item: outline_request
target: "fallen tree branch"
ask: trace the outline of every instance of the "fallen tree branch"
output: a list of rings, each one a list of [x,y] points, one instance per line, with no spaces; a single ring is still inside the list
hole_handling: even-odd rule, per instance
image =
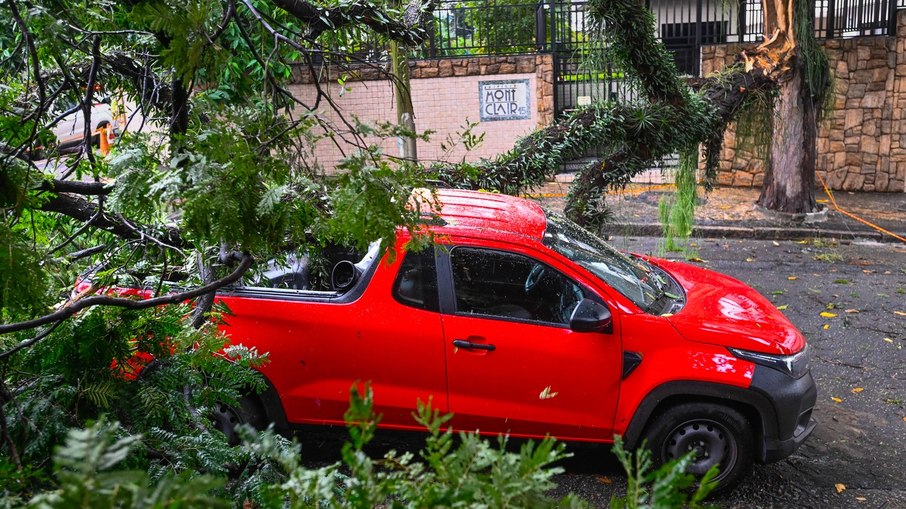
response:
[[[83,195],[101,196],[110,194],[113,189],[112,184],[101,182],[86,182],[80,181],[56,180],[44,181],[39,188],[39,190],[48,191],[56,193],[69,193]]]
[[[236,269],[227,276],[195,289],[179,293],[143,300],[106,296],[94,296],[79,300],[71,305],[62,307],[53,313],[31,320],[4,325],[0,325],[0,335],[24,330],[33,329],[53,322],[67,319],[82,309],[100,305],[117,307],[134,310],[148,309],[153,307],[184,302],[215,291],[238,280],[250,268],[252,261],[252,256],[248,253],[242,253],[239,257],[239,264]],[[4,359],[21,348],[22,344],[34,340],[32,338],[7,351],[0,354],[0,359]]]
[[[146,225],[136,225],[104,213],[93,220],[92,226],[111,233],[124,239],[136,240],[153,239],[158,243],[176,249],[185,247],[185,243],[178,229],[171,227],[164,227],[155,233],[154,228]],[[60,194],[41,204],[40,209],[46,212],[52,212],[59,213],[80,221],[85,222],[92,220],[99,210],[97,206],[79,197],[69,194]]]

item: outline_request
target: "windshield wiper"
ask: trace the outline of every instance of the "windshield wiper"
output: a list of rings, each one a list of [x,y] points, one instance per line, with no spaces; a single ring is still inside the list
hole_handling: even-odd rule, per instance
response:
[[[636,257],[638,264],[643,266],[647,273],[646,277],[640,281],[643,283],[647,283],[655,292],[653,299],[645,308],[645,313],[650,313],[654,306],[665,297],[678,300],[679,296],[667,291],[668,283],[661,275],[662,269],[640,257]],[[649,283],[649,280],[653,280],[653,283]]]

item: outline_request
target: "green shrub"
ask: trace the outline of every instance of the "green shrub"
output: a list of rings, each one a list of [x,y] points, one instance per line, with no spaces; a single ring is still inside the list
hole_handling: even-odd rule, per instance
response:
[[[549,494],[556,486],[554,478],[564,470],[554,463],[569,456],[564,445],[551,438],[526,442],[515,452],[508,451],[505,435],[492,442],[472,433],[457,434],[444,427],[452,417],[421,403],[413,416],[428,432],[423,449],[417,453],[390,451],[379,458],[371,458],[364,449],[374,436],[380,417],[374,414],[372,391],[366,384],[364,394],[352,389],[350,407],[345,416],[350,438],[342,447],[342,461],[313,470],[302,465],[300,447],[269,430],[258,432],[247,426],[238,430],[244,441],[233,456],[243,460],[229,472],[204,473],[201,467],[148,470],[127,468],[131,456],[144,455],[149,442],[142,435],[128,434],[117,422],[109,423],[103,418],[84,429],[70,429],[63,445],[56,448],[53,461],[56,487],[36,494],[27,504],[33,508],[94,508],[111,507],[134,508],[255,507],[264,509],[307,508],[349,509],[451,507],[476,508],[530,507],[535,508],[585,508],[588,503],[571,494],[557,500]],[[613,450],[628,474],[626,496],[612,498],[610,507],[662,509],[684,507],[699,508],[712,487],[708,481],[718,472],[713,467],[694,492],[695,478],[685,473],[691,454],[653,470],[650,452],[643,447],[633,454],[625,452],[621,438],[616,436]],[[0,500],[0,507],[19,507],[23,499],[7,492]],[[189,440],[173,434],[171,440]]]
[[[610,504],[611,509],[669,509],[687,507],[691,509],[706,507],[701,504],[715,485],[710,482],[719,472],[716,465],[707,471],[693,492],[692,489],[697,481],[693,475],[685,473],[694,453],[689,453],[678,459],[667,463],[654,471],[650,452],[644,443],[633,453],[627,452],[623,446],[622,437],[616,435],[613,450],[627,474],[627,492],[625,497],[612,497]]]

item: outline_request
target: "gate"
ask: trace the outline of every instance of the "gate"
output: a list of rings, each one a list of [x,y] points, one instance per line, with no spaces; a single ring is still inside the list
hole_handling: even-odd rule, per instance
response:
[[[624,100],[632,98],[632,88],[624,72],[603,56],[602,48],[594,48],[586,34],[586,30],[591,28],[590,21],[586,16],[586,2],[566,2],[549,0],[544,6],[547,16],[538,18],[548,21],[549,28],[547,33],[553,64],[554,94],[554,111],[559,116],[581,106],[586,106],[595,102]]]

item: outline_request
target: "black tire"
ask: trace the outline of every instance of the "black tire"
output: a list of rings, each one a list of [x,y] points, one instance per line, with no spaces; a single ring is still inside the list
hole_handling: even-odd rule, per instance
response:
[[[238,408],[219,403],[214,408],[212,419],[214,428],[223,433],[227,438],[227,442],[232,446],[238,445],[241,440],[235,428],[242,424],[248,424],[259,431],[266,428],[268,424],[267,416],[259,399],[251,395],[245,395],[238,400],[239,406]]]
[[[748,420],[739,412],[729,407],[711,403],[685,403],[671,407],[660,413],[651,421],[645,433],[647,447],[651,450],[654,461],[660,465],[680,457],[691,450],[699,452],[689,465],[687,472],[701,477],[712,465],[717,464],[720,471],[714,480],[716,486],[711,493],[716,495],[730,492],[751,468],[754,460],[753,429]]]

